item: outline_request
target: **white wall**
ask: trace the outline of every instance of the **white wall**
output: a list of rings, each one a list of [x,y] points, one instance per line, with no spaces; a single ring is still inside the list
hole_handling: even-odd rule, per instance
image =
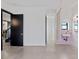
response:
[[[27,45],[32,45],[37,46],[37,45],[41,46],[39,45],[44,46],[45,44],[45,16],[48,15],[49,12],[45,12],[49,9],[45,7],[30,7],[32,8],[28,8],[26,9],[25,7],[24,12],[24,20],[25,18],[24,22],[24,26],[25,24],[24,29],[24,43],[25,47]],[[27,11],[26,12],[26,10],[27,10]],[[54,12],[54,14],[55,14],[55,13]]]
[[[71,45],[76,48],[78,48],[78,32],[75,32],[74,29],[73,23],[74,25],[73,17],[76,15],[78,15],[78,2],[75,2],[75,3],[71,9],[71,14],[72,12],[71,18],[72,16],[71,20],[70,24],[71,22],[71,26],[70,26],[72,29],[72,41]]]
[[[23,0],[21,1],[17,0],[19,3],[18,3],[14,1],[13,2],[11,1],[10,0],[5,2],[6,1],[2,0],[3,4],[2,3],[2,8],[6,10],[10,11],[15,14],[22,14],[20,13],[24,14],[24,46],[45,46],[45,16],[51,11],[56,10],[59,5],[59,2],[61,1],[55,0],[42,0],[44,1],[41,0],[37,0],[39,1],[35,0],[34,1],[26,0],[28,1],[24,0],[24,3]],[[55,4],[57,5],[52,5]],[[21,3],[22,2],[22,5]],[[53,12],[52,13],[53,15]]]
[[[45,19],[44,12],[39,10],[41,9],[39,8],[27,8],[25,9],[24,10],[24,43],[25,47],[27,45],[45,45]]]
[[[73,33],[72,37],[73,41],[72,42],[72,46],[78,48],[78,32],[75,32],[73,29]]]
[[[31,45],[45,45],[45,17],[47,14],[48,13],[51,11],[58,10],[59,8],[63,9],[61,10],[60,19],[65,19],[67,16],[68,20],[67,21],[71,23],[71,20],[70,20],[75,13],[76,13],[76,9],[72,10],[72,6],[73,8],[76,3],[77,5],[77,0],[60,0],[62,1],[58,0],[19,0],[21,1],[17,0],[5,0],[7,1],[3,0],[1,2],[3,3],[1,4],[3,9],[7,10],[15,14],[24,14],[24,46]],[[74,43],[75,42],[71,43],[74,44]],[[53,13],[52,11],[51,13]],[[61,39],[60,37],[59,39]]]
[[[72,26],[72,30],[73,28],[72,33],[72,40],[73,38],[72,45],[77,48],[78,48],[78,32],[75,32],[74,30],[74,26]],[[72,9],[72,11],[73,17],[77,15],[78,15],[78,5],[76,3]],[[73,24],[71,25],[74,25],[74,18],[72,22]]]

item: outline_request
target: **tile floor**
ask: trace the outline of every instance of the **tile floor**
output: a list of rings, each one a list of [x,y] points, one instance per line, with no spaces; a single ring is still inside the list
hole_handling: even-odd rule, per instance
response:
[[[57,45],[54,47],[40,47],[42,46],[38,47],[30,47],[32,46],[28,47],[15,47],[11,46],[10,48],[10,46],[6,46],[4,50],[3,50],[1,55],[2,57],[2,59],[77,59],[77,49],[76,51],[73,47],[65,45]]]

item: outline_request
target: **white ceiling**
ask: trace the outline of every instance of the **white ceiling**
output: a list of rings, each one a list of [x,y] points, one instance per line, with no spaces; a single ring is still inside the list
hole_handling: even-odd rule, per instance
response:
[[[54,6],[63,5],[61,6],[67,5],[71,5],[75,3],[73,2],[78,2],[78,0],[1,0],[2,5],[5,3],[10,5],[23,6],[52,6],[50,5]]]
[[[50,8],[48,9],[52,8],[50,9],[55,10],[59,7],[62,0],[2,0],[1,2],[1,6],[2,8],[11,12],[15,13],[16,12],[12,9],[16,9],[16,10],[25,8],[30,7],[35,7],[40,8],[38,7],[45,8]]]
[[[65,9],[72,8],[74,5],[75,4],[79,1],[77,0],[1,0],[1,7],[4,9],[12,11],[10,10],[16,7],[18,7],[20,10],[20,6],[21,8],[25,7],[23,8],[28,7],[49,7],[55,10],[61,8],[67,10]]]
[[[2,0],[2,5],[4,2],[11,5],[24,6],[47,6],[52,5],[57,6],[60,2],[62,0]]]

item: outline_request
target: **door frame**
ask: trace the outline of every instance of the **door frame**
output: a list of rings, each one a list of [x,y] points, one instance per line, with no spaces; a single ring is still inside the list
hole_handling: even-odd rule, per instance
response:
[[[2,31],[3,25],[2,27],[3,17],[3,12],[5,12],[11,15],[11,22],[12,20],[12,16],[15,15],[19,15],[19,14],[14,14],[1,8],[1,50],[3,50],[3,44],[2,35]],[[23,15],[23,19],[24,18],[24,14],[20,14],[21,15]],[[24,23],[23,24],[24,26]],[[23,30],[24,32],[24,29]],[[24,45],[24,44],[23,43],[23,45]]]
[[[45,46],[48,46],[49,42],[48,44],[48,16],[46,14],[45,19]],[[54,34],[54,38],[55,40],[56,38],[56,29],[57,31],[56,25],[56,23],[57,25],[56,20],[54,20],[55,24],[54,25],[54,32],[55,30]],[[55,17],[54,19],[56,19],[56,17],[54,15],[50,15]],[[56,40],[54,42],[54,44],[56,44]],[[52,25],[51,24],[51,26],[52,26]]]
[[[12,13],[1,8],[1,50],[3,50],[3,43],[2,36],[2,32],[3,24],[2,26],[3,20],[3,12],[10,14],[12,17]]]
[[[47,16],[45,16],[45,46],[47,46]]]

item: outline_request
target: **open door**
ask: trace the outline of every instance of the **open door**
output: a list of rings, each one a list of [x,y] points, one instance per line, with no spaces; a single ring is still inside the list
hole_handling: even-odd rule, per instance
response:
[[[12,13],[10,13],[10,12],[3,9],[1,9],[1,50],[6,49],[6,46],[9,46],[10,40],[10,30],[11,24],[10,26],[11,22],[11,17]]]
[[[11,43],[10,41],[12,47],[13,46],[23,46],[23,14],[15,14],[17,15],[12,15],[12,19],[11,32]]]

